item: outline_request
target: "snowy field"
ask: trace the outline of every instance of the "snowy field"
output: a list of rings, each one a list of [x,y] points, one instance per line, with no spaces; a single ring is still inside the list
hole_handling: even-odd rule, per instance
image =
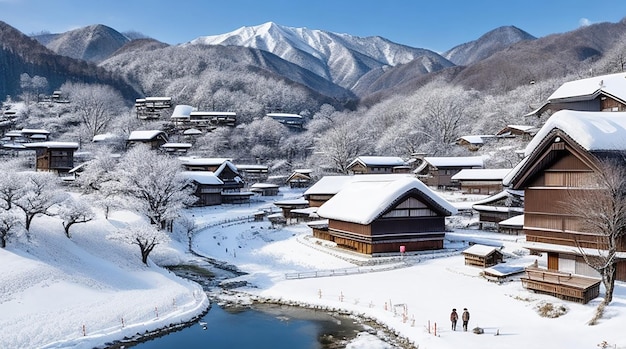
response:
[[[227,282],[246,281],[248,286],[237,289],[238,293],[224,296],[245,302],[254,299],[266,299],[311,307],[345,310],[362,317],[375,319],[421,349],[458,348],[626,348],[626,333],[622,330],[626,315],[626,286],[618,282],[613,301],[597,326],[587,326],[602,298],[583,305],[525,291],[518,279],[498,285],[480,276],[481,269],[465,265],[461,252],[472,241],[502,246],[507,266],[527,266],[538,260],[540,265],[546,264],[542,257],[531,256],[522,247],[523,237],[476,230],[468,218],[454,218],[455,229],[446,235],[445,250],[412,255],[380,258],[373,264],[370,258],[340,250],[311,237],[309,228],[304,224],[274,228],[268,221],[256,222],[234,220],[274,206],[269,201],[299,196],[300,192],[284,191],[284,195],[248,205],[195,208],[185,212],[199,227],[192,242],[195,252],[235,265],[247,274]],[[108,233],[139,218],[124,212],[117,212],[108,220],[103,219],[76,225],[71,239],[66,238],[59,219],[38,216],[34,219],[30,242],[10,242],[6,249],[0,249],[0,262],[2,266],[0,312],[0,348],[91,348],[118,339],[191,319],[205,311],[209,301],[199,286],[176,276],[152,263],[148,267],[141,263],[138,248],[105,239]],[[150,258],[158,265],[175,264],[191,258],[185,251],[187,244],[179,232],[167,246],[157,246]],[[470,310],[469,332],[463,332],[460,322],[456,331],[451,331],[448,317],[452,308]],[[386,344],[370,335],[362,334],[348,346],[352,349],[388,348]],[[564,313],[555,319],[540,316],[538,308],[547,304],[564,309]],[[471,202],[461,202],[455,197],[448,197],[459,207],[467,207]],[[470,332],[475,326],[485,330],[481,335]],[[331,276],[296,278],[315,274]]]

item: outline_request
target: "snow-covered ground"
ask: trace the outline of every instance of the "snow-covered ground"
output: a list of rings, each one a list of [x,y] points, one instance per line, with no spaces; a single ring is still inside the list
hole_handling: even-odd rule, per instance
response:
[[[447,234],[446,250],[375,260],[384,263],[373,265],[371,259],[340,250],[311,237],[309,228],[302,224],[274,229],[269,222],[232,221],[274,206],[269,202],[194,209],[184,212],[201,228],[195,234],[193,245],[194,251],[236,266],[247,274],[228,281],[246,281],[249,285],[237,289],[238,293],[222,297],[246,301],[257,298],[287,302],[304,306],[346,310],[363,317],[373,318],[420,348],[598,348],[626,348],[626,333],[622,329],[626,313],[626,284],[618,283],[613,301],[598,325],[589,327],[586,322],[591,319],[601,298],[583,305],[525,291],[518,279],[501,284],[490,282],[480,276],[481,269],[466,265],[460,252],[471,241],[502,245],[508,266],[524,266],[532,264],[538,257],[529,255],[520,245],[524,238],[468,228],[468,218],[455,219],[458,228]],[[153,264],[142,265],[137,246],[125,246],[105,238],[109,231],[140,217],[118,211],[107,220],[103,218],[73,227],[72,240],[64,236],[60,220],[47,217],[35,217],[30,242],[10,242],[6,249],[0,249],[0,289],[3,297],[0,301],[0,348],[92,348],[113,340],[191,319],[205,311],[209,301],[200,287]],[[159,265],[180,263],[192,257],[185,252],[186,243],[179,233],[167,246],[157,246],[150,258]],[[468,332],[450,330],[449,313],[453,307],[460,311],[467,307],[471,316]],[[363,333],[348,348],[386,348],[384,343]],[[537,308],[547,302],[566,309],[566,313],[556,318],[540,317]],[[278,199],[296,197],[301,193],[287,190]],[[295,275],[309,276],[315,273],[334,276],[294,278]],[[474,327],[484,328],[484,334],[478,335],[471,332]],[[457,206],[468,206],[469,202],[457,202]],[[539,265],[546,264],[539,256]],[[448,199],[458,201],[458,195]]]

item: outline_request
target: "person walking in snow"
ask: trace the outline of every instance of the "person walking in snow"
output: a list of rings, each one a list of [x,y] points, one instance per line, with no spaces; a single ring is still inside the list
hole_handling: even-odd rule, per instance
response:
[[[456,330],[456,326],[458,318],[458,314],[455,308],[451,311],[450,318],[452,329],[454,331]]]
[[[464,310],[462,316],[463,326],[463,330],[466,331],[467,331],[467,328],[470,317],[470,313],[468,312],[467,308],[462,309]]]

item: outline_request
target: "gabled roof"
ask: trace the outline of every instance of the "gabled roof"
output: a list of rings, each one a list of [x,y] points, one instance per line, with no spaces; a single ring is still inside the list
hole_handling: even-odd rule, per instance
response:
[[[365,167],[380,166],[386,166],[390,167],[401,166],[405,166],[406,162],[402,158],[398,157],[388,156],[359,156],[352,161],[347,167],[350,168],[357,164],[360,164]]]
[[[144,130],[142,131],[132,131],[129,136],[128,139],[130,141],[145,141],[152,140],[162,135],[166,140],[168,138],[167,137],[164,131],[158,130]]]
[[[482,245],[478,244],[474,244],[462,252],[464,254],[469,254],[483,257],[487,257],[495,252],[499,252],[499,249],[493,246]]]
[[[420,172],[424,169],[429,165],[437,168],[454,167],[467,167],[482,168],[484,165],[483,156],[473,156],[471,157],[424,157],[424,160],[418,167],[414,172]]]
[[[352,175],[324,176],[302,194],[305,196],[312,195],[333,195],[337,193],[349,183],[357,181],[392,181],[404,177],[415,177],[410,174],[403,173],[401,174],[374,174]]]
[[[561,110],[552,115],[527,146],[525,152],[525,157],[506,177],[503,181],[506,185],[511,184],[516,188],[520,187],[520,181],[522,177],[528,177],[530,169],[534,168],[534,172],[538,171],[537,163],[545,152],[549,150],[553,143],[565,142],[574,148],[570,149],[581,149],[578,153],[586,161],[592,165],[596,155],[616,154],[626,152],[626,112],[589,112],[566,110]]]
[[[228,158],[202,158],[186,157],[182,157],[184,158],[180,158],[181,162],[185,165],[204,166],[219,166],[226,162],[227,161],[232,161],[232,159]]]
[[[457,209],[416,178],[408,177],[402,177],[392,181],[355,181],[348,184],[329,200],[320,207],[317,212],[320,217],[366,225],[378,218],[401,199],[406,194],[416,192],[424,203],[428,203],[435,210],[444,215],[457,214]]]
[[[462,169],[461,171],[451,177],[452,180],[497,180],[501,181],[512,169]]]
[[[213,172],[209,171],[182,171],[181,174],[183,177],[204,185],[222,185],[224,184],[222,180],[216,176]]]
[[[626,72],[599,76],[567,82],[560,86],[548,99],[551,102],[566,100],[587,100],[596,98],[601,93],[609,95],[622,101],[626,101]]]

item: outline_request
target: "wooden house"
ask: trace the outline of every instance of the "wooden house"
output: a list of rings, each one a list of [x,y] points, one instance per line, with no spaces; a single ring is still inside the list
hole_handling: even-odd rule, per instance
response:
[[[474,244],[462,252],[463,256],[464,254],[465,265],[479,266],[477,267],[485,268],[493,266],[499,263],[503,262],[503,255],[499,248],[493,246],[489,246],[478,244]]]
[[[177,154],[177,155],[186,153],[192,146],[192,144],[188,143],[187,143],[168,142],[162,145],[161,144],[161,149],[167,153],[173,154]]]
[[[299,223],[299,214],[292,214],[293,210],[301,209],[305,209],[309,206],[308,201],[303,198],[299,198],[297,199],[290,199],[277,201],[273,203],[276,206],[281,209],[282,213],[281,216],[287,224]]]
[[[523,213],[501,221],[497,223],[498,231],[510,235],[518,235],[523,233],[523,227],[524,217]]]
[[[538,129],[537,127],[529,125],[508,125],[496,133],[495,137],[500,138],[508,138],[519,137],[523,140],[530,140],[534,135]]]
[[[200,129],[212,129],[219,126],[224,126],[235,127],[237,118],[236,116],[236,112],[216,111],[192,111],[189,115],[189,122],[192,127]]]
[[[193,204],[196,206],[203,206],[220,205],[222,202],[222,195],[221,195],[223,183],[214,173],[207,171],[183,171],[181,175],[186,178],[191,180],[195,188],[194,195],[199,199]]]
[[[411,171],[404,160],[398,157],[378,156],[359,156],[347,165],[347,170],[349,174],[378,174],[401,173],[406,173]]]
[[[468,135],[457,138],[456,144],[462,146],[471,151],[475,151],[481,148],[485,144],[486,144],[488,140],[492,139],[496,136],[492,135]]]
[[[457,213],[455,208],[416,178],[402,177],[395,180],[382,180],[352,181],[316,210],[319,217],[329,220],[326,229],[317,225],[313,229],[313,236],[334,242],[337,246],[370,255],[389,253],[399,253],[402,248],[405,252],[442,249],[445,233],[445,217]]]
[[[422,161],[413,172],[425,183],[429,186],[440,188],[459,188],[460,183],[452,181],[452,177],[464,169],[480,169],[484,167],[483,157],[479,156],[473,156],[469,157],[424,157]]]
[[[248,183],[252,183],[262,181],[266,181],[268,178],[269,168],[267,165],[255,164],[236,164],[236,166],[239,171],[240,176]]]
[[[305,188],[310,186],[312,179],[311,175],[313,170],[309,169],[295,169],[292,173],[286,180],[291,188]]]
[[[551,116],[526,148],[525,157],[507,177],[504,182],[516,190],[524,190],[524,232],[526,236],[527,248],[536,253],[542,253],[547,256],[547,266],[549,270],[581,275],[597,277],[598,273],[585,263],[580,248],[597,253],[606,247],[594,232],[582,231],[575,216],[569,212],[564,203],[571,199],[572,191],[576,192],[597,190],[589,187],[590,180],[600,169],[600,161],[617,158],[623,165],[626,152],[626,113],[586,112],[566,110],[561,110]],[[620,258],[617,267],[617,279],[626,281],[626,261]],[[618,249],[622,252],[626,252],[626,241],[620,239]]]
[[[506,189],[479,201],[475,201],[471,208],[479,213],[479,229],[483,229],[485,224],[493,224],[500,232],[500,222],[515,216],[522,215],[524,202],[523,191],[515,191],[510,189]]]
[[[164,144],[168,142],[168,138],[164,131],[156,130],[146,130],[142,131],[132,131],[129,136],[127,140],[127,145],[132,146],[136,144],[144,144],[149,145],[151,149],[158,149]]]
[[[50,141],[46,142],[25,143],[24,148],[35,150],[36,156],[36,170],[39,171],[55,172],[62,176],[67,174],[70,170],[74,168],[74,153],[79,147],[78,143],[74,142],[53,142]]]
[[[526,116],[535,116],[539,117],[545,114],[551,115],[560,110],[594,111],[613,112],[619,112],[626,111],[626,73],[622,72],[618,73],[598,76],[566,82],[551,94],[546,102],[538,108],[527,114]]]
[[[492,195],[503,190],[502,180],[512,169],[463,169],[451,177],[451,181],[459,183],[459,187],[464,194],[475,194]]]
[[[42,129],[32,129],[24,128],[19,131],[21,135],[22,138],[27,142],[44,142],[48,140],[50,133],[49,131]]]
[[[277,196],[279,192],[279,185],[271,183],[256,183],[251,186],[250,187],[250,191],[261,196]]]
[[[162,112],[172,107],[172,97],[147,97],[143,98],[136,99],[135,103],[135,107],[137,115],[139,119],[156,119],[160,117]]]
[[[282,113],[269,113],[265,116],[272,118],[280,123],[293,129],[299,130],[303,129],[304,125],[304,118],[298,114]]]

